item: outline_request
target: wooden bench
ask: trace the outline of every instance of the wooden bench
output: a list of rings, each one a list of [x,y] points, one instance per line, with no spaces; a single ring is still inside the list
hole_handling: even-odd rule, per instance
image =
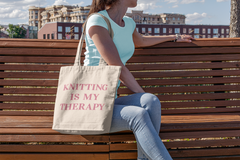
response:
[[[160,136],[171,155],[175,159],[197,160],[240,159],[240,84],[240,38],[210,38],[208,39],[198,39],[192,43],[183,43],[165,42],[148,48],[137,48],[133,56],[126,65],[145,91],[156,94],[162,102],[162,122]],[[94,160],[137,159],[137,153],[134,135],[131,131],[124,131],[116,133],[90,136],[72,135],[61,134],[51,129],[52,125],[55,96],[58,79],[58,72],[61,66],[73,64],[78,44],[78,40],[39,40],[17,39],[0,39],[0,160],[53,160]],[[133,93],[122,85],[118,91],[120,97]]]

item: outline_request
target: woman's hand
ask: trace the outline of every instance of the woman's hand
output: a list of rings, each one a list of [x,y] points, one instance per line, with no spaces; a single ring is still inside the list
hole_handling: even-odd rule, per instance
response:
[[[183,34],[185,35],[180,35],[180,36],[179,40],[178,38],[176,42],[192,42],[192,40],[197,40],[195,39],[191,36],[189,35],[187,35]]]

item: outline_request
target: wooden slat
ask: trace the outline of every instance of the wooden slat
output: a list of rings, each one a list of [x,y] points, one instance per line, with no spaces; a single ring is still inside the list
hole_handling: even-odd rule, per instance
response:
[[[239,70],[240,62],[215,62],[213,63],[190,63],[168,64],[132,64],[128,64],[127,62],[126,66],[130,71],[145,70],[172,70],[189,69],[204,69],[221,68],[238,68]]]
[[[107,145],[65,145],[67,144],[61,145],[23,145],[10,145],[4,144],[6,145],[0,145],[0,152],[38,152],[46,152],[44,153],[53,152],[108,152],[109,150],[109,145],[105,144]]]
[[[235,76],[240,75],[240,70],[218,70],[220,71],[215,70],[213,71],[185,71],[167,72],[133,72],[132,75],[136,78],[155,78],[174,77],[189,77],[208,76]],[[4,73],[0,73],[0,78],[41,78],[58,79],[59,77],[59,73],[51,73],[33,72],[2,72]]]
[[[154,93],[176,93],[195,92],[202,92],[221,91],[240,91],[240,85],[220,85],[216,86],[190,86],[172,87],[165,87],[147,88],[143,88],[145,92]],[[0,93],[5,94],[56,94],[57,90],[56,88],[0,88]],[[117,93],[120,94],[134,94],[134,92],[133,92],[127,88],[119,88]]]
[[[225,55],[207,55],[203,56],[201,55],[173,56],[139,56],[133,57],[127,62],[130,63],[139,63],[168,62],[185,62],[204,61],[222,61],[239,60],[238,56],[237,56],[234,54],[229,54]],[[14,58],[11,57],[13,56],[0,56],[0,62],[11,63],[73,63],[75,58],[76,57],[50,57],[32,56],[14,56]],[[81,63],[83,63],[83,59],[81,59]]]
[[[182,85],[201,84],[209,84],[228,83],[239,83],[239,79],[238,77],[235,77],[231,78],[197,78],[179,79],[166,79],[148,80],[137,80],[139,84],[143,86],[150,85]],[[0,86],[52,86],[56,87],[58,83],[58,81],[56,80],[1,80],[0,78]],[[124,86],[121,82],[120,86]]]
[[[220,91],[239,91],[240,89],[240,85],[218,85],[216,86],[189,86],[171,87],[163,87],[147,88],[143,88],[145,92],[154,93],[176,93],[193,92],[203,92]],[[119,88],[117,93],[120,94],[132,94],[135,92],[133,92],[127,88]],[[2,92],[1,89],[0,92]]]
[[[222,147],[229,146],[238,146],[240,142],[240,140],[238,139],[224,139],[219,140],[203,140],[185,141],[178,141],[168,142],[164,142],[164,144],[167,149],[174,148],[192,147],[207,147],[212,146],[216,147],[218,146]],[[137,148],[137,144],[135,143],[121,143],[113,144],[115,143],[111,144],[110,145],[110,151],[114,151],[129,150],[136,150]]]
[[[209,148],[207,149],[193,149],[183,150],[185,149],[179,150],[169,150],[169,152],[172,157],[193,157],[199,157],[216,156],[228,156],[239,155],[240,149],[240,148]],[[137,157],[137,152],[110,152],[110,159],[136,159]],[[121,158],[122,157],[124,158]]]
[[[176,139],[193,138],[210,138],[227,137],[236,137],[240,136],[240,130],[225,130],[221,131],[199,131],[193,132],[195,131],[189,132],[168,132],[160,133],[160,137],[163,139]],[[136,140],[133,134],[122,134],[116,135],[119,133],[115,133],[111,135],[110,136],[110,142],[114,142],[131,141],[136,141]],[[131,133],[130,130],[129,133]]]
[[[240,107],[236,108],[217,108],[199,109],[178,109],[162,110],[161,114],[163,115],[167,115],[186,114],[192,114],[211,113],[239,113],[240,111]],[[37,107],[38,111],[4,111],[4,110],[0,112],[0,116],[53,116],[53,109],[54,105],[48,105],[51,106],[47,108],[52,109],[52,111],[39,111],[41,106],[38,109]],[[21,107],[19,105],[15,105],[15,110],[16,109],[18,109]],[[7,106],[9,105],[5,105],[5,107],[1,106],[0,108],[11,108]],[[26,107],[24,108],[28,109],[27,106],[23,105],[21,106]],[[239,105],[239,102],[236,104]],[[222,106],[220,103],[219,106]],[[14,108],[13,106],[12,106],[11,104],[12,108]],[[32,105],[33,107],[35,106],[33,105]],[[46,105],[41,105],[44,106]],[[184,107],[183,105],[182,107]],[[36,110],[36,107],[35,108]]]
[[[0,142],[108,142],[109,140],[109,136],[107,135],[96,135],[88,136],[90,135],[85,136],[81,135],[72,135],[68,134],[64,135],[63,134],[59,135],[1,135],[0,138]]]
[[[105,160],[109,159],[109,154],[107,153],[85,153],[87,154],[81,153],[71,153],[73,154],[67,153],[60,154],[54,153],[31,153],[33,154],[27,153],[3,153],[5,154],[0,154],[1,160],[34,160],[54,160],[52,159],[61,160],[67,160],[65,159],[77,160],[81,159],[83,160],[87,159],[88,160]]]
[[[25,109],[34,110],[54,110],[54,104],[31,104],[27,103],[29,104],[13,103],[1,103],[0,108],[1,109],[12,109],[27,110]]]
[[[212,63],[189,63],[169,64],[136,64],[126,63],[126,67],[131,71],[146,70],[171,70],[190,69],[204,69],[223,68],[235,68],[239,69],[240,63],[240,62],[216,62]],[[0,68],[3,70],[7,70],[34,71],[59,71],[61,66],[67,66],[65,65],[54,65],[42,64],[36,65],[38,64],[33,65],[25,64],[0,64]]]
[[[212,93],[208,94],[194,94],[176,95],[157,95],[157,96],[161,101],[165,101],[182,100],[201,100],[220,99],[227,99],[236,98],[240,98],[240,93]],[[9,102],[55,102],[56,97],[54,96],[1,96],[0,94],[0,101]]]

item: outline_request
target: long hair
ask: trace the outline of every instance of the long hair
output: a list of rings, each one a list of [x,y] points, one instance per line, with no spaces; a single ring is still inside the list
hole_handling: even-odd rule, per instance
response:
[[[87,17],[88,19],[89,15],[92,15],[90,14],[95,13],[106,9],[106,6],[111,6],[115,4],[115,3],[119,1],[120,0],[92,0],[92,2],[90,10]],[[84,22],[83,27],[85,26],[86,22]]]
[[[99,11],[107,9],[106,8],[106,6],[110,6],[114,4],[120,0],[92,0],[92,2],[89,14],[88,15],[88,16],[93,13],[99,12]]]

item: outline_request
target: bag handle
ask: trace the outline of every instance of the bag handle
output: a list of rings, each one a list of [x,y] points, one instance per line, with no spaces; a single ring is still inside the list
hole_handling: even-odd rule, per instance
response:
[[[82,33],[78,47],[77,52],[75,59],[74,66],[81,66],[81,57],[83,42],[85,38],[86,34],[86,25],[87,21],[90,17],[91,16],[95,14],[100,15],[106,22],[108,26],[109,33],[111,38],[113,39],[114,33],[112,29],[110,21],[103,15],[99,13],[91,13],[93,14],[89,15],[86,21],[83,25],[83,29]],[[103,56],[100,57],[99,66],[107,66],[107,64],[103,58],[101,57]]]

